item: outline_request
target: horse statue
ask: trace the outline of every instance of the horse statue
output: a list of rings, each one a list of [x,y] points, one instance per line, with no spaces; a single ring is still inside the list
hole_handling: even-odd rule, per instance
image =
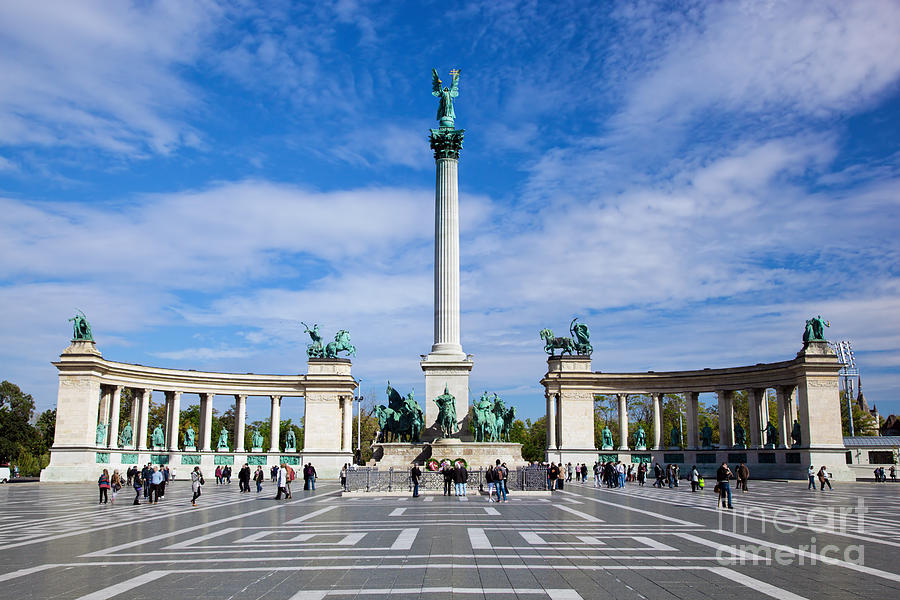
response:
[[[502,421],[503,425],[501,441],[510,442],[510,432],[516,417],[516,406],[511,406],[504,413]]]
[[[555,349],[560,349],[560,355],[567,353],[571,355],[575,349],[574,342],[571,338],[563,337],[555,337],[553,331],[548,328],[540,330],[539,334],[541,338],[545,343],[544,349],[550,356],[554,356]]]
[[[383,405],[375,406],[375,416],[379,423],[380,437],[379,441],[383,443],[391,442],[399,426],[399,421],[398,414],[392,409]]]
[[[416,401],[412,392],[404,397],[388,383],[387,389],[388,401],[388,406],[383,405],[376,407],[376,414],[382,434],[383,441],[390,440],[392,434],[396,437],[397,441],[419,443],[424,420],[424,414]]]
[[[349,331],[341,329],[335,336],[334,341],[327,344],[324,349],[324,358],[337,358],[339,352],[346,351],[349,356],[356,356],[356,349],[350,342],[350,336]]]
[[[455,433],[457,429],[457,419],[456,412],[455,397],[449,393],[446,383],[444,393],[433,399],[439,408],[439,412],[437,420],[437,424],[442,433],[442,437],[449,437]]]
[[[495,404],[488,397],[487,392],[484,392],[478,402],[474,403],[473,407],[474,413],[475,441],[495,441],[496,433],[496,422],[493,410]]]

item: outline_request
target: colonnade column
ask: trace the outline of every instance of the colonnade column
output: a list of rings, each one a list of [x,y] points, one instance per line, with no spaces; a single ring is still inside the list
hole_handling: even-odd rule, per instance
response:
[[[555,396],[551,394],[546,394],[547,406],[547,444],[548,450],[557,450],[556,427],[556,400]]]
[[[762,417],[762,404],[765,398],[765,388],[754,388],[747,390],[749,410],[750,448],[761,448],[762,432],[765,426]]]
[[[687,423],[686,427],[687,443],[687,448],[692,449],[699,448],[699,424],[698,420],[699,404],[699,392],[685,392],[684,395],[686,403],[686,413]]]
[[[774,424],[778,431],[777,438],[777,447],[782,448],[789,447],[790,433],[790,426],[787,422],[787,416],[789,411],[791,412],[792,395],[794,386],[776,386],[776,419]]]
[[[152,389],[142,389],[140,392],[140,400],[139,423],[136,433],[138,442],[138,449],[143,450],[147,450],[147,441],[149,421],[149,407],[152,394]]]
[[[200,395],[201,417],[200,429],[201,447],[201,451],[207,452],[211,451],[211,436],[213,409],[213,401],[215,394],[211,393],[204,393]]]
[[[661,393],[652,393],[651,396],[653,412],[653,442],[652,449],[657,450],[661,449],[662,431],[662,418]]]
[[[617,393],[618,405],[619,437],[620,437],[618,451],[628,451],[629,447],[628,442],[629,427],[628,426],[627,401],[627,394],[622,393],[618,394]]]
[[[108,426],[109,413],[110,395],[109,386],[101,385],[100,388],[100,398],[98,420],[98,424],[101,423]]]
[[[788,386],[789,389],[786,393],[784,409],[785,409],[784,417],[785,427],[785,443],[788,448],[792,447],[793,441],[791,434],[793,427],[793,421],[797,418],[795,402],[795,386]]]
[[[140,396],[138,390],[132,390],[131,395],[132,402],[131,403],[131,411],[130,420],[132,431],[132,437],[131,448],[136,450],[139,446],[138,441],[140,406]]]
[[[270,427],[270,452],[280,452],[280,425],[281,421],[280,416],[281,400],[281,396],[271,396]]]
[[[109,435],[109,439],[108,448],[118,448],[118,440],[119,430],[118,432],[119,421],[120,405],[122,386],[114,386],[111,391],[111,402],[109,414],[109,425],[108,429]]]
[[[235,430],[234,435],[236,452],[245,452],[245,432],[246,410],[246,405],[247,395],[241,394],[234,395],[236,407],[235,422]]]
[[[168,444],[169,451],[178,451],[178,439],[180,424],[180,402],[182,392],[178,391],[174,391],[167,394],[169,396],[168,400],[170,407],[170,421],[168,425],[170,429]]]
[[[720,390],[716,392],[718,397],[719,427],[719,447],[725,449],[729,449],[733,448],[735,443],[733,427],[734,422],[733,413],[733,391],[729,390]]]
[[[342,422],[342,451],[348,452],[352,452],[352,396],[341,396],[342,413],[343,417]]]

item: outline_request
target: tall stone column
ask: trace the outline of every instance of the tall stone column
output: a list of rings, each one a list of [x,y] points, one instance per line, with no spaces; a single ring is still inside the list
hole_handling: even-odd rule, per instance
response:
[[[778,442],[776,447],[783,448],[790,446],[790,425],[787,424],[788,415],[791,411],[790,403],[792,402],[792,394],[795,386],[776,386],[776,418],[775,425],[778,431],[777,438]]]
[[[163,425],[165,439],[164,440],[164,448],[168,448],[170,443],[171,433],[172,429],[171,426],[172,412],[171,391],[164,391],[165,413],[165,419]]]
[[[215,394],[211,393],[204,393],[200,395],[201,399],[201,421],[200,425],[201,451],[207,452],[211,451],[212,418],[213,414],[213,402]]]
[[[735,443],[733,427],[734,422],[733,415],[733,391],[729,390],[717,390],[719,415],[719,434],[720,440],[719,447],[722,449],[729,449],[733,448]]]
[[[628,437],[629,433],[627,407],[627,394],[622,393],[617,394],[618,404],[619,442],[619,451],[629,451]]]
[[[280,452],[280,426],[281,420],[280,416],[281,402],[281,396],[271,396],[270,427],[270,452]]]
[[[756,449],[761,447],[762,432],[765,427],[762,417],[762,406],[765,401],[765,389],[761,388],[753,388],[748,390],[747,389],[749,410],[750,447]]]
[[[235,430],[234,435],[236,452],[245,452],[245,433],[246,411],[246,405],[247,395],[241,394],[234,395],[236,408],[235,421]]]
[[[138,449],[143,450],[148,450],[147,444],[149,421],[149,409],[152,393],[152,389],[144,389],[140,391],[140,404],[139,425],[136,433],[138,441]]]
[[[344,396],[341,398],[342,408],[342,450],[346,452],[352,452],[352,396]]]
[[[104,385],[100,385],[100,398],[98,420],[98,424],[101,423],[108,426],[110,402],[110,386]]]
[[[170,451],[178,451],[180,420],[180,402],[182,392],[178,391],[168,392],[171,416],[169,425],[170,431],[168,438],[168,447]]]
[[[662,432],[662,395],[659,393],[652,393],[651,396],[653,412],[653,441],[652,450],[661,450]]]
[[[686,413],[687,422],[686,426],[687,442],[687,449],[693,449],[699,448],[700,444],[699,437],[699,424],[698,420],[699,404],[699,392],[685,392],[684,395],[686,403]]]
[[[118,448],[119,422],[120,405],[122,386],[112,386],[111,391],[111,398],[109,418],[109,425],[108,429],[109,439],[108,448]]]
[[[131,389],[131,411],[130,420],[132,431],[132,440],[130,448],[135,449],[139,448],[138,437],[140,413],[140,390]]]
[[[436,163],[435,207],[434,301],[434,339],[431,351],[420,363],[426,378],[425,412],[426,422],[425,440],[434,439],[438,434],[436,425],[439,409],[432,400],[443,393],[445,386],[456,400],[456,415],[461,438],[468,439],[467,421],[469,406],[469,377],[473,364],[462,348],[460,339],[459,226],[458,193],[458,166],[464,131],[448,127],[431,130],[430,140]]]
[[[556,399],[555,395],[550,394],[546,395],[547,405],[547,447],[549,452],[557,449],[557,441],[556,434],[557,428],[556,405]]]

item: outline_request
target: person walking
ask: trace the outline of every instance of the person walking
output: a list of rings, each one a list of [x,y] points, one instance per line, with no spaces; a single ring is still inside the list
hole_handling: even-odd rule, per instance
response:
[[[654,466],[655,474],[655,481],[653,487],[663,488],[662,480],[663,472],[662,468],[658,462]]]
[[[740,463],[737,472],[738,484],[738,488],[744,493],[748,492],[747,482],[748,482],[750,474],[749,467],[744,463]]]
[[[594,487],[599,489],[600,485],[600,467],[598,462],[595,462],[593,466],[594,480]]]
[[[217,466],[215,470],[216,485],[221,485],[223,480],[222,473],[223,470],[221,466]]]
[[[832,490],[832,486],[831,486],[828,473],[825,466],[822,466],[818,472],[818,477],[820,484],[820,491],[824,491],[825,485],[827,484],[830,491]]]
[[[813,465],[810,465],[808,469],[808,490],[816,490],[816,471]]]
[[[144,498],[149,498],[150,490],[150,481],[152,474],[152,468],[149,462],[142,470],[141,475],[143,482],[143,492]]]
[[[619,485],[617,486],[620,488],[625,488],[626,478],[626,472],[624,463],[619,462],[617,465],[618,481]]]
[[[349,466],[346,462],[342,468],[340,474],[341,489],[346,489],[346,485],[347,475]]]
[[[315,492],[316,486],[317,473],[314,466],[309,462],[310,476],[310,489]]]
[[[485,471],[485,481],[488,486],[488,501],[493,503],[494,479],[494,470],[492,466],[488,465]]]
[[[277,465],[273,465],[270,470],[271,481],[276,483],[278,471],[278,467]]]
[[[497,458],[496,463],[496,468],[494,469],[495,477],[495,488],[497,491],[497,502],[507,502],[506,480],[508,473],[505,468],[505,464],[501,465],[501,461]]]
[[[265,476],[263,471],[262,466],[258,466],[256,471],[254,474],[254,480],[256,484],[257,489],[257,493],[261,492],[263,487],[263,483]]]
[[[163,474],[155,467],[153,467],[150,483],[150,504],[154,504],[158,503],[160,496],[160,486],[163,482]]]
[[[160,465],[159,471],[162,477],[162,481],[160,482],[160,486],[159,490],[161,499],[165,499],[165,490],[168,479],[168,469],[165,465]]]
[[[250,493],[250,487],[251,471],[248,464],[245,463],[241,468],[238,475],[239,484],[239,488],[241,493]]]
[[[732,510],[732,496],[729,479],[734,475],[728,467],[727,462],[723,462],[717,471],[717,485],[716,487],[718,492],[717,503],[717,508],[719,504],[720,499],[722,507],[726,507],[726,496],[727,498],[727,508]]]
[[[892,465],[889,470],[891,480],[895,482],[897,478],[895,466]]]
[[[133,477],[132,484],[134,490],[136,494],[132,505],[141,505],[139,500],[142,494],[143,489],[143,485],[142,480],[138,473],[136,472]],[[135,466],[135,472],[137,469]]]
[[[108,470],[104,468],[98,480],[99,492],[99,504],[103,504],[108,503],[108,492],[110,488],[110,478]]]
[[[197,507],[196,500],[200,497],[202,490],[202,486],[205,482],[199,466],[195,466],[191,474],[192,497],[191,504],[193,507]]]
[[[410,472],[410,477],[412,482],[413,490],[412,497],[416,499],[419,495],[419,479],[421,476],[421,472],[417,465],[413,462]]]
[[[281,463],[280,467],[277,471],[276,476],[277,493],[275,499],[277,500],[281,500],[282,496],[288,497],[287,486],[287,466],[285,463]]]
[[[286,484],[286,496],[288,499],[292,499],[292,483],[295,479],[296,475],[294,469],[289,465],[285,464],[286,474],[285,478]]]
[[[700,476],[696,465],[692,466],[690,474],[691,492],[696,492],[699,487],[699,480]]]
[[[123,482],[118,470],[116,469],[113,473],[110,479],[111,499],[111,503],[115,502],[117,494],[122,487]]]
[[[645,463],[641,463],[638,467],[637,472],[637,480],[640,487],[642,487],[645,485],[647,472],[647,467]]]

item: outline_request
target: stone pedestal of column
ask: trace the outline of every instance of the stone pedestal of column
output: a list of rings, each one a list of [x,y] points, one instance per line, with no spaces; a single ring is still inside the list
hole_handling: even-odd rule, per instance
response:
[[[425,393],[425,431],[422,436],[423,441],[432,441],[440,437],[440,431],[437,425],[439,409],[433,399],[443,394],[445,385],[455,399],[458,432],[452,436],[467,441],[472,441],[473,437],[469,432],[469,375],[473,367],[473,361],[464,356],[452,355],[430,354],[419,363],[425,375],[426,388]]]

